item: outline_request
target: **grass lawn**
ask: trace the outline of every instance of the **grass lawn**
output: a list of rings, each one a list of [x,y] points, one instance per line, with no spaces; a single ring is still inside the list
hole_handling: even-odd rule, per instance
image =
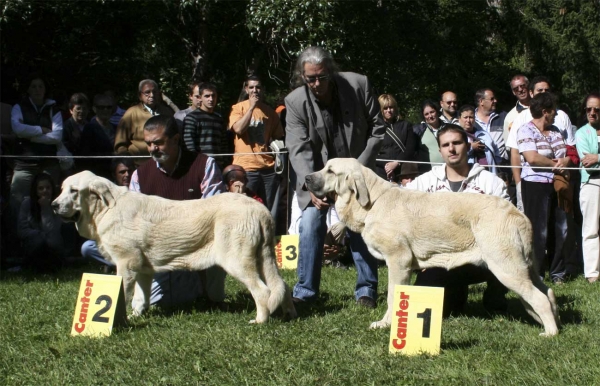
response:
[[[298,308],[299,319],[286,323],[278,317],[261,326],[247,324],[255,315],[254,303],[246,289],[235,280],[228,278],[227,291],[230,312],[209,311],[203,301],[172,311],[155,309],[104,339],[94,339],[69,336],[82,271],[100,273],[94,266],[64,271],[59,274],[33,277],[24,273],[2,273],[0,284],[0,385],[168,385],[191,384],[236,385],[346,385],[429,384],[587,385],[600,384],[600,337],[600,284],[590,285],[582,278],[555,287],[563,326],[558,337],[544,338],[537,335],[544,330],[529,318],[515,295],[510,294],[508,315],[489,317],[481,306],[482,286],[472,286],[467,309],[463,315],[444,320],[442,330],[442,353],[438,356],[405,357],[388,353],[389,330],[368,330],[370,322],[380,319],[385,311],[385,297],[381,295],[376,310],[363,309],[355,304],[352,294],[357,271],[331,268],[323,268],[322,300],[313,306]],[[387,269],[381,268],[380,296],[387,283]],[[284,271],[285,281],[291,285],[295,284],[295,271]]]

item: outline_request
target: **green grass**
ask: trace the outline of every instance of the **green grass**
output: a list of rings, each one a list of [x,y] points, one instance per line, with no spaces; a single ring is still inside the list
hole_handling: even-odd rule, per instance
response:
[[[558,336],[550,339],[537,336],[543,329],[529,318],[515,295],[509,294],[509,315],[489,317],[481,307],[482,286],[473,286],[464,315],[443,320],[442,349],[440,356],[405,357],[388,353],[389,330],[367,330],[370,322],[380,319],[385,310],[384,296],[380,296],[377,310],[367,310],[356,305],[352,294],[357,271],[323,268],[322,301],[311,307],[298,308],[299,319],[286,323],[278,317],[261,326],[247,324],[255,315],[254,304],[248,292],[235,280],[228,278],[227,291],[231,312],[210,311],[202,301],[188,307],[169,311],[155,309],[104,339],[70,337],[70,330],[82,269],[65,271],[53,276],[34,276],[4,273],[0,282],[0,385],[115,385],[119,384],[144,385],[212,384],[219,385],[341,385],[428,384],[589,385],[600,383],[598,334],[600,323],[599,285],[589,285],[582,277],[556,288],[563,327]],[[380,269],[381,289],[386,287],[388,269]],[[287,271],[283,273],[288,284],[295,284],[295,272]],[[98,272],[96,268],[86,267],[87,272]]]

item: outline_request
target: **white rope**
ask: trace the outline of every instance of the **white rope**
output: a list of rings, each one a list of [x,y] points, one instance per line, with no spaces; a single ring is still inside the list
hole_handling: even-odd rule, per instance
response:
[[[416,161],[398,160],[380,159],[376,159],[376,161],[385,162],[393,162],[406,163],[423,164],[438,165],[442,165],[445,163],[434,162]],[[491,167],[500,168],[504,168],[508,169],[517,168],[522,168],[522,166],[502,165],[479,165],[487,168],[493,168]],[[563,167],[562,170],[584,170],[597,171],[600,169],[594,168],[589,168],[567,167]],[[533,169],[544,169],[551,170],[555,169],[554,167],[530,166]]]
[[[127,155],[120,155],[103,156],[38,156],[12,155],[0,155],[0,158],[8,158],[31,159],[65,159],[69,158],[76,159],[103,159],[126,158],[138,159],[141,158],[150,158],[150,155],[137,156]],[[216,154],[204,153],[208,156],[213,157],[222,157],[238,155],[258,155],[267,154],[271,155],[282,154],[288,154],[288,151],[281,151],[277,152],[262,152],[240,153],[228,153]]]

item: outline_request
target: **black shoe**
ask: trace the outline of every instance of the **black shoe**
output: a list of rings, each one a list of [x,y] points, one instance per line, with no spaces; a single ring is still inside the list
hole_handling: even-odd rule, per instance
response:
[[[367,296],[362,296],[356,301],[358,305],[359,305],[366,308],[375,309],[376,307],[376,302],[374,299]]]
[[[229,309],[229,305],[223,301],[218,301],[216,302],[208,300],[209,308],[212,309],[218,310],[222,312],[227,312]]]

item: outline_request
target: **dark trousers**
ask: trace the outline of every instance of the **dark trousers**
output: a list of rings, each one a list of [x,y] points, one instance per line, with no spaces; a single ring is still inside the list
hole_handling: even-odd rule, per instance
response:
[[[506,311],[506,301],[505,296],[508,291],[487,268],[469,264],[463,266],[448,270],[441,268],[431,268],[418,272],[415,285],[421,286],[444,287],[444,316],[448,316],[453,312],[459,312],[463,310],[467,302],[468,292],[468,285],[487,282],[487,287],[483,296],[483,303],[485,308],[489,311]]]
[[[535,259],[535,263],[539,274],[543,278],[548,268],[551,280],[564,280],[566,272],[564,260],[563,249],[567,236],[567,214],[558,207],[557,195],[552,183],[527,182],[523,180],[521,184],[524,212],[532,223]]]
[[[248,180],[247,186],[261,198],[269,210],[272,209],[278,187],[280,182],[279,175],[275,173],[274,169],[265,169],[267,170],[249,171],[246,172]]]

